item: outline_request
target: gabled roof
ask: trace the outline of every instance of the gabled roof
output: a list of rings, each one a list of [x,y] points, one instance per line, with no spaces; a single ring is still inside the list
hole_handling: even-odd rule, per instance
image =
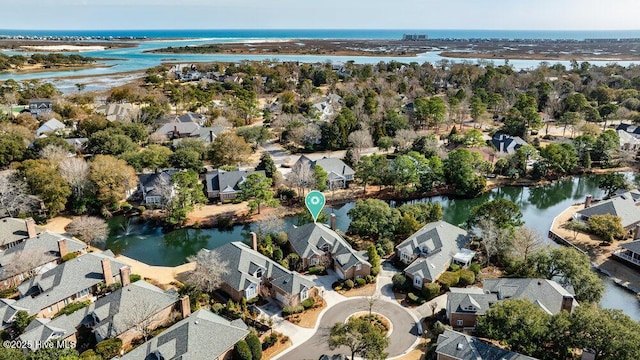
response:
[[[304,289],[310,289],[315,286],[313,282],[296,272],[286,269],[279,264],[240,242],[232,242],[215,249],[222,259],[228,263],[229,272],[222,277],[222,280],[236,290],[241,291],[245,289],[251,284],[259,284],[261,280],[255,276],[255,271],[259,268],[263,268],[263,275],[270,279],[271,284],[280,288],[287,293],[293,295],[300,293]]]
[[[92,287],[105,280],[104,279],[101,260],[106,259],[110,259],[112,276],[119,275],[119,269],[128,265],[116,260],[112,252],[107,250],[101,253],[88,253],[63,263],[46,272],[28,280],[17,287],[22,298],[17,301],[15,305],[29,309],[29,314],[35,314],[47,307],[71,296],[81,291]],[[41,289],[41,293],[35,296],[30,295],[34,289]]]
[[[230,193],[240,191],[239,185],[250,175],[256,172],[266,175],[265,170],[255,171],[249,170],[239,171],[226,171],[217,169],[205,174],[206,190],[209,191],[222,191]]]
[[[577,211],[578,214],[584,217],[588,218],[594,215],[600,215],[609,214],[619,216],[622,220],[622,226],[626,228],[640,221],[640,203],[637,202],[637,192],[626,192],[609,199],[593,204],[588,208]]]
[[[40,318],[34,319],[28,326],[19,338],[21,340],[33,344],[43,344],[49,340],[60,339],[64,339],[76,333],[77,328],[86,321],[89,313],[93,306],[93,303],[89,306],[78,310],[69,315],[65,314],[52,319]],[[42,346],[35,346],[34,350]]]
[[[12,247],[0,252],[0,280],[8,278],[32,269],[23,269],[17,272],[15,268],[9,265],[16,261],[20,261],[21,254],[32,257],[31,265],[35,268],[60,258],[58,241],[64,239],[66,242],[68,252],[80,252],[86,250],[87,246],[85,243],[63,235],[54,233],[48,231],[44,231],[35,237],[27,239]]]
[[[96,108],[95,112],[106,116],[107,120],[112,121],[117,121],[132,120],[129,118],[133,117],[138,110],[132,104],[128,103],[111,103],[100,106]]]
[[[453,359],[468,360],[536,360],[534,358],[509,351],[495,346],[478,338],[454,331],[450,330],[446,330],[443,334],[439,335],[437,342],[436,354],[443,355]]]
[[[466,231],[458,227],[443,221],[437,221],[426,225],[395,247],[398,251],[407,253],[413,256],[418,256],[404,271],[405,273],[419,276],[430,281],[435,281],[447,268],[453,257],[462,249],[466,246],[469,241],[468,235]]]
[[[172,135],[174,131],[191,136],[199,133],[201,127],[198,123],[192,122],[172,122],[164,124],[154,132],[157,134],[166,135]]]
[[[60,129],[64,129],[65,127],[64,123],[63,123],[58,120],[54,118],[52,118],[40,126],[36,131],[36,135],[40,135],[46,133],[55,132],[55,131]]]
[[[354,250],[346,240],[333,230],[323,224],[309,223],[302,226],[290,228],[287,232],[289,241],[294,250],[300,257],[307,258],[314,254],[323,254],[322,247],[327,244],[333,259],[338,262],[345,271],[358,263],[372,266]]]
[[[629,124],[621,124],[615,129],[617,130],[621,130],[635,135],[640,136],[640,126],[633,125]]]
[[[140,360],[163,359],[187,360],[216,359],[222,355],[239,341],[245,338],[249,332],[247,326],[240,320],[229,321],[207,310],[202,309],[195,312],[188,317],[180,321],[150,340],[134,349],[120,358],[122,360]]]
[[[620,245],[621,248],[626,249],[634,253],[640,254],[640,240],[636,240],[631,242],[625,243]]]
[[[486,294],[482,289],[473,287],[471,288],[450,288],[450,291],[447,295],[447,311],[449,314],[454,313],[468,313],[476,315],[483,315],[490,307],[494,303],[498,302],[498,295],[490,293]]]
[[[177,172],[179,171],[175,169],[171,169],[155,173],[147,174],[143,174],[139,175],[139,183],[144,187],[146,192],[146,196],[161,196],[165,195],[162,188],[166,186],[172,185],[172,180],[171,178],[173,173]]]
[[[92,306],[92,311],[89,313],[96,319],[97,323],[94,327],[94,331],[104,339],[116,337],[131,328],[137,323],[147,319],[162,310],[177,302],[179,298],[178,294],[173,290],[165,291],[142,280],[139,280],[97,300]]]
[[[175,117],[175,122],[186,123],[190,122],[202,124],[206,119],[204,115],[191,112],[187,112],[188,113]]]
[[[341,176],[345,176],[354,175],[355,171],[341,160],[337,158],[330,158],[324,157],[324,158],[317,160],[313,163],[314,166],[317,165],[322,167],[327,173],[331,175],[332,173]]]
[[[529,144],[521,138],[517,136],[511,136],[501,133],[495,133],[492,139],[493,144],[499,152],[503,152],[511,154],[515,152],[519,147]]]
[[[546,312],[550,314],[556,314],[561,312],[562,308],[562,302],[564,297],[569,297],[573,298],[573,295],[559,284],[553,280],[529,278],[500,278],[498,279],[488,279],[483,282],[483,289],[485,293],[492,293],[496,294],[499,300],[512,299],[523,299],[528,300],[541,308]],[[574,299],[572,302],[572,308],[579,305]]]
[[[28,309],[16,305],[16,300],[10,299],[6,299],[2,298],[0,301],[0,321],[1,319],[0,329],[6,329],[12,325],[13,321],[13,316],[19,311],[28,311]]]
[[[14,242],[28,238],[28,234],[27,227],[25,219],[20,219],[7,217],[0,219],[0,247],[8,244]],[[36,233],[38,234],[42,232],[42,228],[36,225]]]

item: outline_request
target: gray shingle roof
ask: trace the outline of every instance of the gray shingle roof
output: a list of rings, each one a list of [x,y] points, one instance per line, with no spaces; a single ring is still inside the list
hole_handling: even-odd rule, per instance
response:
[[[13,317],[18,311],[22,310],[26,311],[29,310],[16,305],[16,300],[8,299],[0,299],[0,318],[2,321],[0,329],[5,329],[10,327],[13,321]]]
[[[213,171],[205,174],[206,190],[208,191],[235,192],[240,191],[239,185],[250,175],[256,172],[266,175],[265,170],[255,171],[248,170],[242,171],[226,171],[217,169]]]
[[[636,199],[637,195],[635,192],[626,192],[610,199],[602,201],[592,205],[588,208],[577,211],[577,214],[583,217],[588,218],[594,215],[600,215],[609,214],[619,216],[622,220],[623,227],[627,227],[639,222],[640,222],[640,203],[637,203]]]
[[[512,299],[523,299],[528,300],[541,308],[548,313],[553,314],[561,313],[562,307],[563,296],[569,296],[573,298],[573,295],[559,284],[552,280],[524,278],[500,278],[498,279],[488,279],[483,282],[483,291],[486,293],[492,293],[496,294],[499,300]],[[572,309],[579,305],[574,299],[572,303]]]
[[[34,256],[33,261],[31,264],[35,268],[60,258],[58,241],[62,239],[66,239],[67,248],[69,252],[79,252],[87,250],[87,245],[84,243],[61,234],[52,233],[48,231],[44,231],[37,236],[26,240],[4,251],[0,251],[0,280],[14,276],[25,271],[16,271],[15,267],[8,266],[13,262],[18,260],[22,254]]]
[[[255,269],[263,268],[263,275],[270,279],[271,284],[280,288],[288,294],[295,295],[299,293],[304,289],[310,289],[316,285],[312,281],[307,279],[299,273],[286,269],[279,264],[240,242],[233,242],[215,249],[222,259],[228,262],[228,266],[229,272],[222,277],[222,280],[238,291],[242,291],[248,287],[250,283],[259,284],[261,280],[255,276]]]
[[[28,280],[18,286],[21,297],[14,305],[29,309],[29,314],[35,314],[51,305],[69,297],[83,290],[88,289],[104,281],[101,259],[110,259],[112,276],[119,276],[119,269],[128,265],[118,261],[113,257],[113,253],[109,251],[105,251],[101,253],[87,253],[69,261],[65,262],[46,272]],[[39,288],[42,292],[34,296],[30,295]]]
[[[631,251],[635,253],[640,254],[640,240],[636,240],[631,242],[625,243],[620,245],[620,247]]]
[[[18,339],[33,344],[44,343],[47,341],[57,339],[64,339],[74,334],[80,325],[89,321],[88,315],[92,308],[93,305],[80,309],[69,315],[62,315],[56,318],[52,319],[37,318],[33,320]]]
[[[314,161],[312,165],[316,165],[320,166],[331,176],[332,173],[336,175],[345,176],[354,175],[355,171],[341,160],[337,158],[325,158],[327,157]]]
[[[458,313],[469,313],[477,315],[484,315],[490,306],[498,301],[498,296],[495,294],[485,294],[481,288],[450,288],[450,291],[447,295],[447,314]]]
[[[627,124],[621,124],[615,129],[617,130],[621,130],[635,135],[640,136],[640,126],[633,125]]]
[[[499,348],[489,343],[465,334],[450,330],[446,330],[443,334],[439,335],[437,343],[436,353],[447,356],[454,359],[469,360],[535,360],[535,358],[523,355]]]
[[[417,257],[403,272],[419,276],[430,281],[434,281],[446,270],[454,255],[467,245],[470,240],[466,231],[458,227],[443,221],[437,221],[426,225],[395,247],[398,251],[407,253]]]
[[[247,336],[249,332],[247,327],[242,321],[236,320],[231,322],[207,310],[200,310],[195,312],[188,317],[175,324],[160,334],[121,357],[121,360],[129,360],[174,359],[187,360],[216,359],[241,340]]]
[[[65,127],[64,123],[63,123],[58,120],[54,118],[52,118],[41,125],[36,131],[36,135],[38,136],[45,133],[53,132],[60,129],[64,129]]]
[[[28,238],[27,226],[24,219],[20,219],[7,217],[0,220],[0,247],[10,243]],[[41,227],[36,226],[36,233],[41,233],[42,231]]]
[[[511,154],[515,152],[520,146],[528,145],[528,143],[521,138],[517,136],[510,136],[505,134],[499,133],[495,133],[492,139],[493,144],[499,152],[503,152]]]
[[[287,231],[288,238],[291,245],[296,253],[303,258],[307,258],[313,254],[322,254],[322,246],[327,244],[334,260],[338,262],[345,271],[358,263],[372,266],[354,250],[346,240],[342,238],[339,234],[332,230],[324,224],[310,223],[299,227],[293,227]]]

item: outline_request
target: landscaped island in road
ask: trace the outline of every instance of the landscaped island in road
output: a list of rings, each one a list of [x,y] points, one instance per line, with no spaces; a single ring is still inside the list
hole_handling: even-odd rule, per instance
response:
[[[305,55],[358,56],[412,56],[426,52],[440,52],[442,57],[500,59],[504,58],[538,60],[639,60],[640,39],[561,40],[521,39],[431,39],[423,41],[307,39],[297,40],[211,44],[197,46],[170,47],[148,51],[156,53],[223,54],[238,54]]]

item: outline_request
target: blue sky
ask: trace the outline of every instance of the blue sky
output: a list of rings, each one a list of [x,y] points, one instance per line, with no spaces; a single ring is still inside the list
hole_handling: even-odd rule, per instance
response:
[[[640,0],[439,0],[263,0],[0,0],[0,28],[9,29],[249,29],[257,28],[296,29],[310,28],[315,29],[520,29],[543,30],[639,30]]]

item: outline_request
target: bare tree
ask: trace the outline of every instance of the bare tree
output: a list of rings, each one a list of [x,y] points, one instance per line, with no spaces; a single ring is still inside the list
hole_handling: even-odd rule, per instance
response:
[[[534,229],[529,227],[524,226],[517,229],[517,230],[513,239],[513,252],[515,256],[526,261],[529,256],[534,253],[541,249],[543,245],[543,241],[541,236],[539,232]]]
[[[108,225],[105,220],[97,217],[89,216],[82,216],[75,219],[65,227],[65,230],[77,238],[89,245],[94,245],[102,243],[105,241],[109,233]]]
[[[291,173],[287,177],[287,184],[290,186],[298,189],[298,194],[304,196],[304,190],[309,189],[315,186],[315,178],[313,170],[308,162],[298,162],[292,169]]]
[[[144,341],[147,341],[152,332],[157,326],[161,325],[155,315],[162,309],[157,306],[146,299],[142,298],[133,306],[129,307],[125,313],[124,311],[121,320],[124,326],[121,330],[125,330],[134,329],[143,336]]]
[[[408,149],[417,137],[415,130],[401,129],[396,132],[396,136],[394,137],[394,141],[399,151],[403,151]]]
[[[7,261],[7,263],[2,272],[3,277],[13,277],[11,286],[17,286],[23,281],[38,274],[40,267],[50,261],[55,260],[55,258],[46,254],[40,249],[30,249],[26,250],[20,250],[13,253]],[[14,278],[22,273],[23,278]]]
[[[74,157],[72,158],[66,158],[59,163],[59,170],[60,174],[67,182],[71,188],[76,198],[82,198],[86,189],[90,183],[89,179],[90,169],[90,165],[83,159]]]
[[[491,257],[502,254],[510,247],[512,240],[511,231],[508,229],[498,227],[492,220],[482,218],[478,223],[477,227],[484,246],[487,257],[487,266],[490,266]]]
[[[356,164],[358,162],[362,151],[373,146],[373,141],[371,135],[368,130],[357,130],[348,135],[348,141],[352,146],[354,150],[355,160]]]
[[[263,238],[265,236],[269,234],[275,234],[283,230],[285,226],[284,219],[276,214],[270,214],[263,217],[255,223],[256,225],[256,232],[259,238]]]
[[[370,317],[372,315],[372,311],[376,305],[379,300],[379,295],[371,295],[371,296],[366,297],[369,314]]]
[[[56,145],[51,144],[44,147],[40,152],[40,157],[44,159],[48,159],[53,165],[59,165],[62,161],[68,157],[69,152],[68,150]]]
[[[13,217],[17,216],[20,212],[29,213],[33,211],[38,204],[38,200],[29,195],[26,183],[18,177],[17,171],[13,170],[0,171],[0,206],[2,211],[6,213],[6,215]]]
[[[196,255],[187,258],[188,261],[197,263],[194,271],[190,272],[187,276],[186,283],[195,287],[202,291],[211,292],[215,290],[221,285],[223,276],[229,272],[228,263],[226,260],[222,260],[220,256],[217,252],[205,249],[201,249]]]

